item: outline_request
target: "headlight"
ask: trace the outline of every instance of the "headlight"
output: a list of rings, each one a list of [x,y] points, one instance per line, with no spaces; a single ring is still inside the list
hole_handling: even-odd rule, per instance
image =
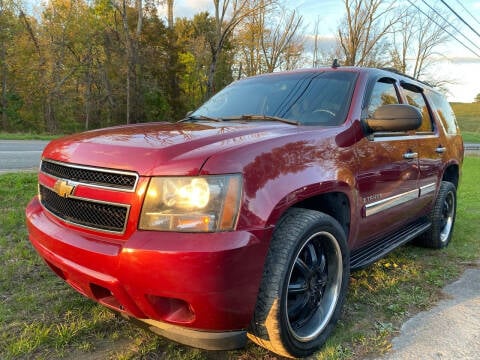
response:
[[[240,205],[242,182],[240,175],[224,175],[220,176],[184,177],[155,177],[151,179],[146,193],[141,215],[139,228],[146,230],[193,232],[202,232],[225,231],[233,230],[236,224]]]

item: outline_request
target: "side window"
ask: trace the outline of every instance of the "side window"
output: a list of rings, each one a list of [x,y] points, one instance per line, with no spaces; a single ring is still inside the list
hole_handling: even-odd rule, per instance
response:
[[[450,105],[444,96],[440,94],[436,93],[432,91],[428,91],[427,96],[432,100],[434,109],[433,109],[436,113],[438,117],[441,121],[447,133],[454,135],[459,132],[457,124],[455,115]]]
[[[368,108],[368,117],[371,117],[378,107],[383,105],[394,104],[399,104],[398,97],[394,84],[391,79],[380,79],[374,86],[370,99],[370,102]]]
[[[422,123],[420,127],[415,131],[420,132],[433,132],[432,120],[424,97],[421,92],[415,92],[404,88],[403,91],[406,97],[408,104],[417,107],[420,111],[422,115]]]

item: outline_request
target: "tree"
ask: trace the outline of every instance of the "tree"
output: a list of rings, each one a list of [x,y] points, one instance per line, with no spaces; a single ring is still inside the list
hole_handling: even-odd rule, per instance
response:
[[[238,25],[251,14],[269,5],[273,0],[213,0],[215,12],[214,18],[215,20],[215,25],[214,40],[210,43],[211,57],[211,63],[209,69],[207,84],[207,95],[210,96],[215,93],[215,75],[219,58],[223,51],[228,40]]]
[[[21,99],[16,92],[17,74],[21,69],[18,65],[16,58],[17,54],[23,50],[18,47],[18,40],[21,33],[21,25],[18,16],[18,8],[21,7],[21,1],[4,0],[0,0],[0,128],[4,131],[9,131],[14,130],[16,125],[20,122],[18,112],[21,105]]]
[[[475,98],[474,101],[476,103],[480,103],[480,93],[478,93]]]
[[[235,41],[237,69],[237,77],[239,78],[243,76],[251,76],[266,72],[265,60],[262,51],[262,47],[263,37],[266,31],[265,13],[269,10],[265,7],[254,12],[252,11],[235,34]]]
[[[133,114],[136,114],[136,110],[140,107],[131,104],[138,100],[138,79],[137,75],[138,65],[138,42],[142,31],[143,21],[143,0],[136,0],[135,2],[137,17],[135,30],[131,31],[129,23],[129,19],[128,15],[129,7],[126,0],[119,1],[111,1],[121,16],[123,28],[123,33],[125,42],[127,70],[126,79],[126,122],[128,125],[131,121],[132,108],[134,109]]]
[[[292,69],[292,62],[293,58],[299,56],[303,51],[303,45],[299,38],[296,36],[302,24],[303,18],[294,10],[290,12],[283,8],[280,8],[280,14],[275,20],[276,25],[264,32],[261,38],[261,45],[267,68],[267,72],[272,72],[277,69],[282,67],[286,70]]]
[[[393,44],[391,52],[393,66],[402,72],[407,73],[416,78],[420,78],[424,75],[425,71],[431,63],[435,48],[447,41],[448,35],[443,29],[449,27],[450,22],[441,15],[435,10],[431,10],[426,16],[418,11],[414,11],[411,7],[407,7],[398,18],[395,31],[393,35]]]
[[[235,34],[235,41],[239,73],[238,76],[246,75],[249,76],[267,72],[272,72],[276,70],[287,70],[292,68],[297,64],[300,57],[303,52],[303,41],[300,34],[303,18],[295,11],[290,11],[276,3],[271,3],[267,6],[260,6],[257,10],[250,13]]]
[[[398,17],[393,14],[394,2],[389,2],[385,0],[344,0],[346,15],[339,27],[337,33],[341,51],[344,58],[343,64],[353,66],[383,66],[386,61],[383,57],[387,45],[384,41],[387,35],[391,33],[395,24],[397,23]]]
[[[192,109],[196,107],[204,100],[208,97],[208,78],[212,61],[212,47],[214,47],[216,39],[216,31],[215,18],[210,16],[208,12],[203,12],[195,15],[193,19],[177,19],[176,26],[176,31],[178,38],[178,45],[180,52],[179,56],[184,67],[182,72],[179,75],[181,79],[180,85],[184,93],[183,100],[188,109]],[[213,78],[213,88],[218,90],[224,87],[233,80],[231,68],[233,60],[233,45],[228,38],[223,45],[222,52],[218,55],[215,72]]]
[[[2,128],[5,132],[8,126],[7,107],[7,71],[8,73],[7,64],[7,44],[9,35],[8,28],[9,30],[8,21],[8,9],[6,9],[6,4],[4,0],[0,0],[0,27],[2,30],[0,34],[0,67],[1,89],[1,100],[0,104],[1,108],[1,122]]]

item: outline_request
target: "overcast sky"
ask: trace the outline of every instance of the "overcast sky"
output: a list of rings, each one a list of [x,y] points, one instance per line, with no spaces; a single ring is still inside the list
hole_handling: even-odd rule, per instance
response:
[[[449,92],[447,95],[450,101],[471,102],[480,91],[480,59],[453,39],[445,46],[438,49],[437,62],[428,69],[438,79],[455,81],[455,83],[447,86]],[[298,10],[303,17],[307,32],[313,34],[315,20],[320,17],[320,35],[326,40],[333,40],[339,23],[344,13],[343,0],[284,0],[285,7]],[[480,7],[480,0],[445,0],[452,8],[480,33]],[[175,0],[174,17],[190,17],[199,12],[212,10],[212,0]],[[467,36],[476,45],[480,48],[480,38],[459,20],[457,24],[459,30]],[[434,4],[439,9],[448,12],[447,8],[439,1],[428,0],[428,4]],[[457,34],[455,35],[480,55],[480,51]],[[414,0],[415,4],[423,9],[427,9],[424,3],[419,0]],[[475,18],[470,16],[461,5],[465,7]]]

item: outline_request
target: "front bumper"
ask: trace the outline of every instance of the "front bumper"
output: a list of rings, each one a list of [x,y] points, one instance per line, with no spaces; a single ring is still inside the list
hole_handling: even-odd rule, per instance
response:
[[[80,293],[120,313],[126,317],[140,320],[154,331],[166,337],[185,344],[208,349],[231,349],[243,346],[247,329],[254,310],[268,245],[269,231],[242,231],[219,233],[186,234],[145,231],[136,231],[125,241],[110,239],[104,234],[94,234],[70,227],[43,210],[36,196],[29,204],[26,211],[30,241],[52,270]]]

